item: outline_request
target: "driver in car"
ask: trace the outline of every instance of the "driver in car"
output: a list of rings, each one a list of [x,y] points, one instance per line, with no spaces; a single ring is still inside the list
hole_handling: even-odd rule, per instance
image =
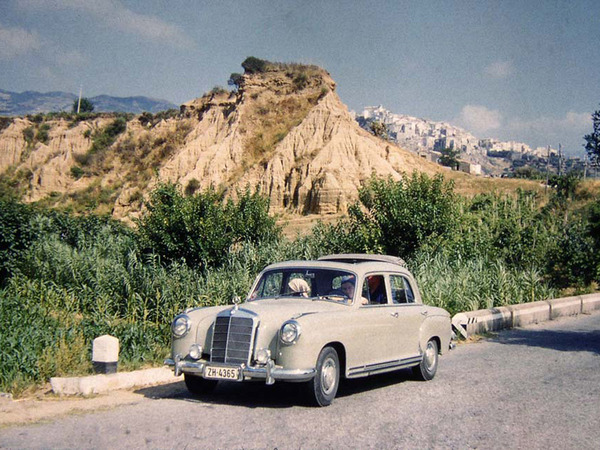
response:
[[[355,281],[354,276],[350,275],[342,278],[341,286],[341,290],[348,299],[353,299],[354,295],[355,287]]]

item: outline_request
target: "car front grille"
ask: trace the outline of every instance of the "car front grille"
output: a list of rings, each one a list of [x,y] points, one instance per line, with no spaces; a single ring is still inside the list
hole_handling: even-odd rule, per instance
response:
[[[242,317],[234,315],[217,316],[214,326],[211,358],[211,362],[215,362],[237,364],[249,364],[252,347],[254,332],[254,319],[250,317]]]

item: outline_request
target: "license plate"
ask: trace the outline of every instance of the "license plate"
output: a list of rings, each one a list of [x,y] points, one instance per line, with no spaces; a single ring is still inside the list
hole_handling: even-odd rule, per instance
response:
[[[213,379],[234,380],[239,380],[240,376],[240,369],[238,368],[225,367],[211,366],[206,366],[204,372],[204,377]]]

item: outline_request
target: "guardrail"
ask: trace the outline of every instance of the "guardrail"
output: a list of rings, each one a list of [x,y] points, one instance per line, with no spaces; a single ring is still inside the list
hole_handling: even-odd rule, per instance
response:
[[[452,324],[456,333],[466,338],[474,334],[479,334],[551,320],[558,317],[590,313],[595,310],[600,310],[600,293],[569,297],[535,302],[460,313],[456,314],[452,319]]]

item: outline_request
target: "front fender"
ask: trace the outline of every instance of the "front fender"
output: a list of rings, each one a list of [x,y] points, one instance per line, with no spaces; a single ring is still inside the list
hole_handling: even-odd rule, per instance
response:
[[[291,345],[285,345],[277,338],[277,347],[276,364],[287,369],[314,369],[320,352],[323,348],[329,344],[335,343],[342,346],[351,331],[350,327],[339,326],[345,322],[328,315],[314,315],[303,317],[297,320],[302,329],[302,334],[296,343]]]

